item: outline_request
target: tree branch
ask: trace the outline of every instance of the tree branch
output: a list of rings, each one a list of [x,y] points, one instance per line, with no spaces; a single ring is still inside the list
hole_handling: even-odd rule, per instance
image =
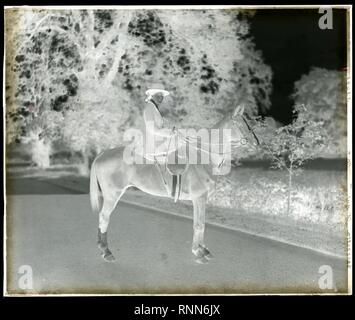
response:
[[[121,60],[122,55],[125,53],[126,49],[126,45],[128,37],[128,25],[130,21],[131,17],[131,12],[129,12],[125,14],[125,18],[122,20],[125,21],[121,24],[120,28],[124,25],[126,26],[119,35],[119,40],[116,45],[115,59],[105,79],[105,83],[106,85],[110,85],[110,84],[114,78],[116,76],[119,64]]]

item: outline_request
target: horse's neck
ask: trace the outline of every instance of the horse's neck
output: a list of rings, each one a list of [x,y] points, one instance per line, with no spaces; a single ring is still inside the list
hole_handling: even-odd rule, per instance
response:
[[[212,129],[219,129],[230,128],[231,115],[228,114],[228,115],[224,117],[214,125],[213,124]]]
[[[221,130],[226,129],[231,130],[231,122],[230,115],[228,115],[214,125],[211,129],[217,129]],[[230,134],[227,134],[226,137],[223,133],[223,139],[228,139],[225,141],[223,141],[219,143],[223,144],[223,153],[225,153],[228,145],[231,141],[231,137]]]
[[[218,151],[214,151],[214,153],[219,153],[220,155],[224,155],[231,152],[230,150],[231,138],[231,123],[230,118],[226,117],[220,121],[213,126],[209,129],[208,128],[209,134],[209,141],[208,143],[213,150],[216,150],[216,148],[222,145],[222,152]],[[217,140],[216,138],[216,130],[219,131]],[[229,132],[222,132],[220,132],[224,130],[229,130]],[[193,140],[192,141],[195,141],[193,137],[187,137]],[[199,147],[196,144],[195,148],[202,148],[201,146]],[[191,143],[191,141],[185,140],[189,143]]]

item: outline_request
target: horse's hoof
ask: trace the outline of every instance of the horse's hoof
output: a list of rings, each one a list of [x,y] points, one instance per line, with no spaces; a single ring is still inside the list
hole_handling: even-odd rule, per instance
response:
[[[199,264],[206,264],[210,261],[204,256],[203,257],[195,258],[195,262]]]
[[[109,250],[107,251],[106,252],[102,254],[102,258],[103,257],[105,261],[110,262],[112,262],[116,260],[112,253]]]
[[[209,260],[210,260],[214,259],[214,255],[209,252],[207,255],[206,253],[204,257],[208,259]]]
[[[203,248],[203,252],[204,256],[205,257],[209,260],[213,259],[214,257],[214,256],[207,248]]]
[[[105,252],[105,251],[107,247],[108,246],[106,246],[99,242],[98,244],[97,242],[97,245],[100,251]]]
[[[193,249],[192,252],[195,257],[195,258],[200,259],[198,258],[203,258],[205,255],[202,249],[200,248],[196,249]]]

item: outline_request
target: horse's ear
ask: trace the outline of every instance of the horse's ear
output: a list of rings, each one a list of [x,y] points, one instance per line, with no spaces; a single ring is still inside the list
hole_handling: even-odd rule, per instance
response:
[[[235,110],[233,116],[234,117],[238,115],[243,115],[244,111],[244,107],[243,105],[239,105]]]

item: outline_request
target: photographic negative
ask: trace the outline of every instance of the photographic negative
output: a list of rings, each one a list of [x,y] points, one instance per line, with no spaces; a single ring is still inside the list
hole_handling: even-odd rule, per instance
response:
[[[350,6],[279,7],[257,6],[117,7],[5,7],[5,65],[4,94],[6,101],[4,114],[6,151],[5,280],[4,293],[8,295],[175,294],[351,294],[351,161],[351,67],[350,31],[352,18]]]

